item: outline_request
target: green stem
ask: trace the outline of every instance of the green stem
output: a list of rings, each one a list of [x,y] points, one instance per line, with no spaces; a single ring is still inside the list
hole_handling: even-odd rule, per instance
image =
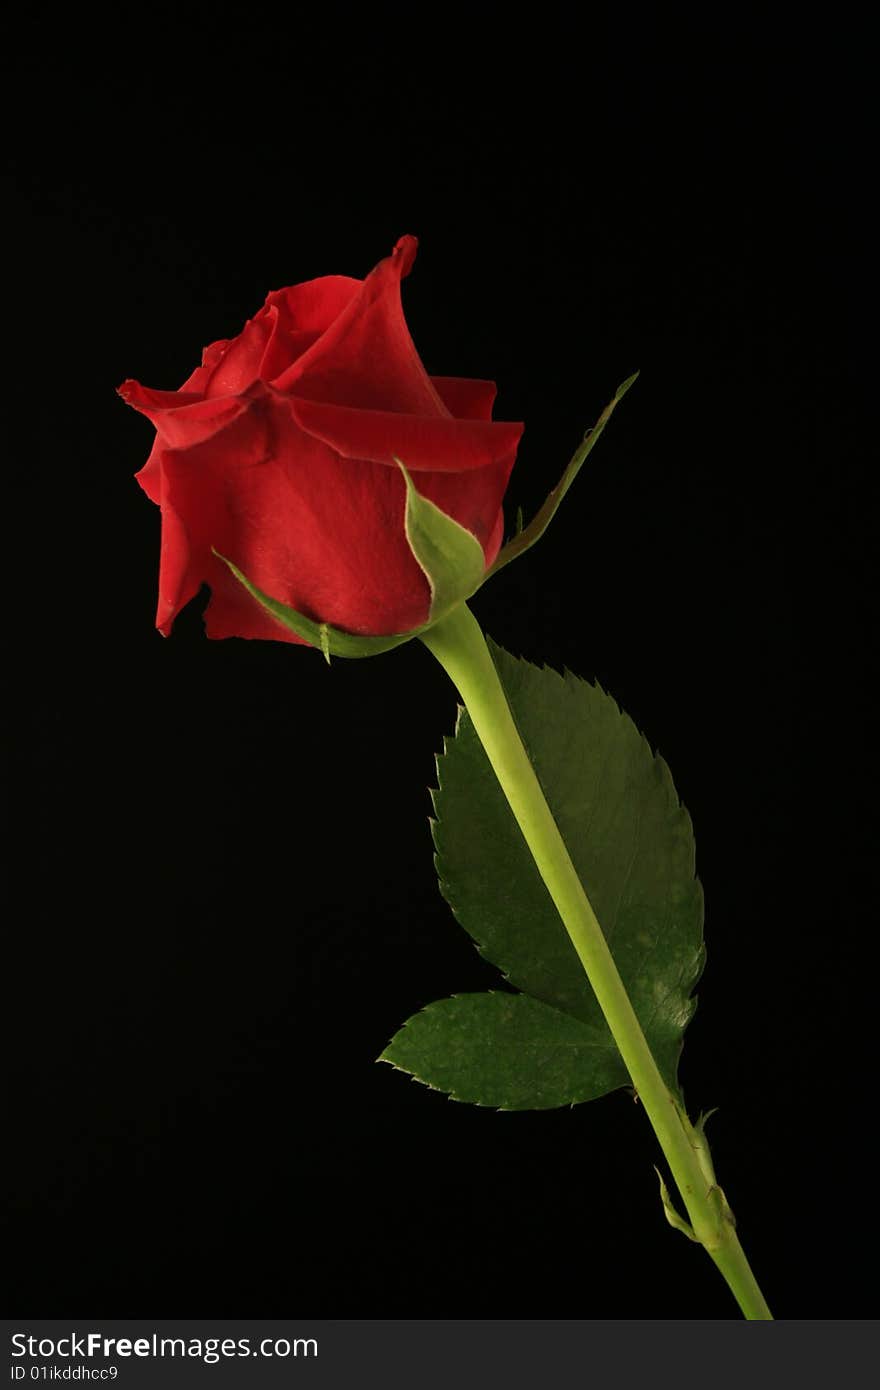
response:
[[[715,1178],[701,1126],[693,1126],[661,1076],[597,920],[551,812],[519,734],[482,631],[467,606],[462,603],[421,635],[421,639],[443,666],[459,692],[544,881],[564,923],[664,1153],[689,1216],[694,1238],[703,1244],[725,1278],[747,1319],[772,1318],[737,1238],[730,1211]]]

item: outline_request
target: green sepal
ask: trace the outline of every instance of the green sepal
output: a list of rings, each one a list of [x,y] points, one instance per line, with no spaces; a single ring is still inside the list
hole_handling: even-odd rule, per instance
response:
[[[412,553],[427,579],[431,596],[429,622],[403,633],[384,636],[360,636],[312,619],[262,591],[229,559],[213,548],[213,553],[226,564],[230,571],[256,601],[275,619],[305,641],[320,650],[329,664],[331,657],[359,658],[384,653],[418,637],[459,603],[467,599],[479,588],[486,576],[485,557],[481,545],[474,535],[418,493],[407,470],[401,461],[396,459],[406,482],[405,534]]]
[[[695,1125],[686,1125],[692,1132],[692,1144],[702,1171],[710,1189],[717,1188],[717,1184],[712,1157],[705,1131],[706,1122],[717,1111],[718,1107],[714,1107],[708,1111],[701,1113]]]
[[[521,513],[518,518],[516,534],[501,550],[487,573],[487,578],[530,549],[543,534],[592,449],[599,438],[617,405],[638,377],[639,372],[635,372],[618,387],[613,398],[605,408],[594,426],[586,432],[584,439],[569,463],[559,483],[550,493],[542,506],[528,525],[523,529],[521,525]]]
[[[660,1170],[655,1166],[655,1171],[658,1177],[660,1187],[661,1199],[665,1216],[670,1226],[684,1234],[691,1241],[701,1243],[690,1224],[680,1216],[673,1204]]]
[[[456,1100],[503,1110],[546,1109],[588,1101],[621,1085],[627,1073],[607,1030],[596,1029],[527,995],[493,991],[484,993],[458,995],[432,1003],[408,1020],[391,1040],[379,1058]]]
[[[453,608],[473,595],[486,578],[485,556],[481,545],[474,535],[418,492],[402,460],[395,458],[405,480],[407,492],[405,515],[406,536],[411,552],[428,580],[431,594],[430,624],[436,622]]]
[[[212,548],[215,555],[225,563],[235,577],[251,595],[272,617],[323,653],[328,663],[331,656],[353,658],[375,655],[391,650],[417,636],[426,629],[427,624],[405,633],[385,636],[359,636],[313,620],[289,606],[267,595],[243,574],[233,562]]]
[[[222,560],[245,589],[273,618],[308,643],[322,651],[328,664],[332,656],[354,658],[382,654],[419,636],[451,610],[474,595],[486,579],[530,548],[541,537],[618,403],[638,376],[638,371],[621,384],[594,427],[588,431],[562,477],[530,524],[523,529],[521,508],[517,511],[516,535],[501,551],[487,571],[482,546],[474,535],[418,492],[404,463],[395,456],[394,461],[400,468],[406,484],[405,533],[410,550],[426,577],[431,595],[429,622],[404,633],[379,636],[361,636],[315,621],[262,591],[233,562],[212,547],[213,553]]]

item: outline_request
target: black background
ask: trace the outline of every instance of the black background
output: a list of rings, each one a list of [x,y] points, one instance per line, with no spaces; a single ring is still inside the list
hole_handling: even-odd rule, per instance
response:
[[[861,1265],[872,1180],[863,1158],[870,1019],[867,722],[867,456],[854,427],[867,365],[859,339],[866,251],[864,38],[841,11],[811,19],[793,7],[339,7],[219,16],[150,12],[115,27],[21,30],[9,47],[10,226],[16,238],[7,264],[7,646],[14,649],[10,733],[12,906],[6,938],[9,1313],[29,1316],[734,1317],[737,1310],[704,1254],[665,1226],[652,1169],[657,1147],[643,1114],[623,1092],[575,1110],[511,1116],[454,1104],[373,1060],[403,1020],[429,1000],[495,983],[435,889],[428,822],[434,755],[455,721],[452,687],[419,643],[377,660],[344,663],[278,643],[206,642],[195,602],[165,642],[153,630],[160,517],[134,482],[153,430],[113,394],[125,376],[172,390],[190,373],[205,342],[235,334],[271,289],[331,272],[363,276],[406,231],[420,236],[420,256],[403,292],[408,322],[428,371],[498,380],[497,417],[527,422],[508,498],[530,516],[621,379],[642,370],[546,538],[474,601],[484,628],[513,652],[602,681],[666,757],[695,822],[709,957],[681,1068],[691,1110],[720,1106],[710,1128],[717,1166],[757,1275],[779,1317],[864,1317],[871,1311]]]

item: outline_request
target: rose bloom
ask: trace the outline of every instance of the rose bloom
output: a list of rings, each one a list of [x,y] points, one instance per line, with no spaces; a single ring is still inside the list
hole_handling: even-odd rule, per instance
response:
[[[400,283],[413,264],[418,241],[406,235],[364,280],[332,275],[270,293],[263,307],[236,338],[212,343],[179,391],[153,390],[129,379],[118,389],[123,398],[152,421],[158,433],[148,461],[137,477],[146,494],[161,507],[162,531],[157,627],[167,635],[178,613],[206,581],[212,592],[206,615],[207,636],[301,640],[256,603],[213,551],[229,559],[263,592],[317,621],[363,636],[404,633],[428,621],[430,601],[428,581],[408,547],[404,526],[406,487],[395,456],[406,465],[418,491],[477,537],[490,566],[503,540],[502,502],[523,425],[491,421],[494,382],[427,375],[410,336],[401,306]]]

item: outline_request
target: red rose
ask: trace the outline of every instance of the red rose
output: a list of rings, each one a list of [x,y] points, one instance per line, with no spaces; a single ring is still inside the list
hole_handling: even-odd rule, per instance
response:
[[[428,621],[429,585],[407,542],[404,526],[406,484],[394,457],[404,462],[419,492],[478,538],[489,567],[502,540],[502,500],[523,426],[490,420],[495,387],[490,381],[427,376],[405,325],[399,283],[412,267],[418,242],[407,235],[363,281],[333,275],[274,292],[237,338],[215,342],[204,350],[201,364],[177,392],[151,390],[129,379],[119,393],[155,424],[158,438],[137,480],[163,513],[157,627],[167,635],[178,612],[206,581],[213,591],[206,615],[207,634],[301,641],[250,597],[214,552],[234,562],[261,591],[312,618],[348,632],[379,635],[406,632]]]

